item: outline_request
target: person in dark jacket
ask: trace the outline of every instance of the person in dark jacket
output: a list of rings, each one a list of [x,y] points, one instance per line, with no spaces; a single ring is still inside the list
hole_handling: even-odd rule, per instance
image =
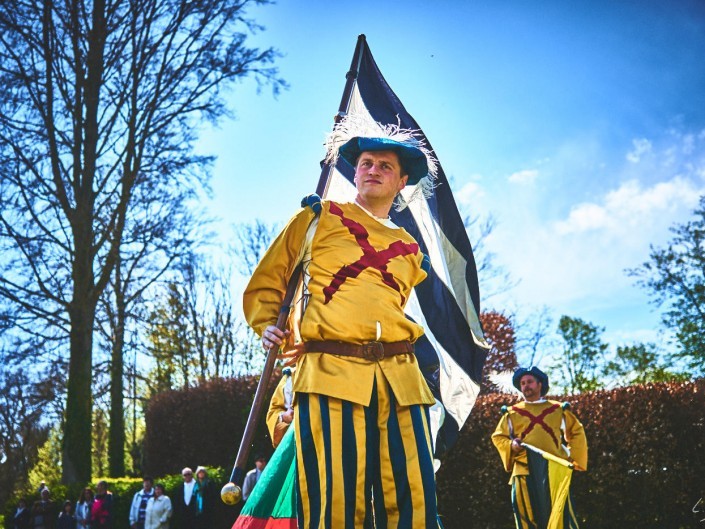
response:
[[[13,529],[29,529],[30,517],[30,511],[28,507],[25,499],[19,499],[17,507],[13,520]]]
[[[54,501],[50,500],[50,493],[49,489],[45,487],[41,493],[41,499],[35,502],[32,507],[30,515],[30,529],[55,529],[58,516],[58,509]]]
[[[174,528],[177,529],[198,529],[196,519],[198,510],[197,489],[196,487],[197,483],[194,478],[192,469],[186,466],[182,471],[183,482],[177,488],[172,499]]]
[[[206,468],[199,466],[196,471],[196,484],[195,488],[196,502],[196,527],[199,529],[211,529],[212,525],[215,506],[217,493],[215,485],[208,476]]]
[[[76,529],[77,526],[75,517],[73,515],[73,506],[71,500],[66,500],[64,503],[62,512],[58,515],[57,529]]]

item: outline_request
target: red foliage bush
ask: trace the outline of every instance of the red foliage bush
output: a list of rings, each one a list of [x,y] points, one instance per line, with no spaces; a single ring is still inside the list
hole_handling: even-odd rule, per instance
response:
[[[482,394],[497,392],[498,388],[489,380],[488,375],[492,372],[498,373],[509,370],[513,372],[518,366],[515,349],[516,343],[516,336],[514,327],[510,318],[498,311],[488,311],[480,313],[480,319],[485,337],[490,347],[484,366],[484,373],[482,383]]]
[[[258,377],[245,377],[234,379],[217,379],[195,388],[161,393],[150,401],[146,412],[145,457],[144,469],[148,473],[156,476],[179,473],[183,467],[189,466],[194,469],[199,465],[232,469],[256,389]],[[251,458],[258,452],[271,453],[272,447],[263,418],[255,438]]]

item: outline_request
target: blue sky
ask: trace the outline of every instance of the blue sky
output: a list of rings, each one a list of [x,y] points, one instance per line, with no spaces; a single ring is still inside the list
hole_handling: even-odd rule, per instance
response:
[[[525,318],[545,304],[557,318],[564,313],[606,327],[605,339],[614,345],[644,340],[659,341],[658,314],[649,306],[646,294],[623,271],[647,260],[650,244],[661,245],[669,239],[668,226],[688,219],[705,187],[705,4],[697,1],[449,1],[358,1],[354,5],[318,0],[280,3],[251,9],[249,15],[266,28],[249,41],[257,46],[273,46],[283,54],[277,63],[290,88],[276,99],[249,80],[234,86],[226,96],[237,118],[202,132],[199,150],[218,156],[213,179],[212,212],[220,217],[222,238],[230,237],[232,224],[260,219],[284,223],[297,208],[300,197],[316,189],[324,136],[331,129],[358,34],[364,33],[382,73],[433,144],[463,212],[484,218],[492,213],[498,223],[486,246],[519,284],[508,292],[483,299],[483,306],[516,312]],[[481,292],[494,289],[480,278]]]

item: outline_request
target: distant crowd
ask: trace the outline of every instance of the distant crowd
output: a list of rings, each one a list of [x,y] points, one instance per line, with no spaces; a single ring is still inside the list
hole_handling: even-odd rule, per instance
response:
[[[148,476],[143,477],[143,488],[134,495],[129,512],[129,525],[131,529],[168,529],[172,527],[179,529],[210,529],[216,495],[215,487],[208,477],[206,469],[199,466],[195,473],[188,467],[182,470],[183,481],[174,494],[174,501],[165,495],[165,487]],[[26,500],[20,498],[14,517],[14,529],[114,529],[113,496],[106,481],[99,481],[95,487],[95,491],[89,487],[85,488],[76,502],[66,499],[61,507],[52,499],[50,490],[42,483],[39,490],[40,498],[30,508]]]

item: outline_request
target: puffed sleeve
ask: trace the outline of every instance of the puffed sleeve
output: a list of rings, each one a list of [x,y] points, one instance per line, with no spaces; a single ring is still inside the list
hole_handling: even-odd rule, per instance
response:
[[[286,290],[288,281],[296,265],[303,246],[308,228],[315,215],[311,207],[306,207],[294,216],[265,253],[253,274],[245,290],[243,297],[243,307],[246,320],[256,333],[260,336],[266,327],[275,324]]]
[[[576,470],[587,470],[588,462],[588,450],[586,437],[583,425],[569,409],[564,409],[565,430],[564,434],[570,450],[571,458],[576,466]]]
[[[512,472],[514,461],[513,453],[511,449],[511,439],[509,433],[509,413],[504,413],[495,430],[491,437],[493,443],[497,449],[502,460],[504,467],[507,472]]]

